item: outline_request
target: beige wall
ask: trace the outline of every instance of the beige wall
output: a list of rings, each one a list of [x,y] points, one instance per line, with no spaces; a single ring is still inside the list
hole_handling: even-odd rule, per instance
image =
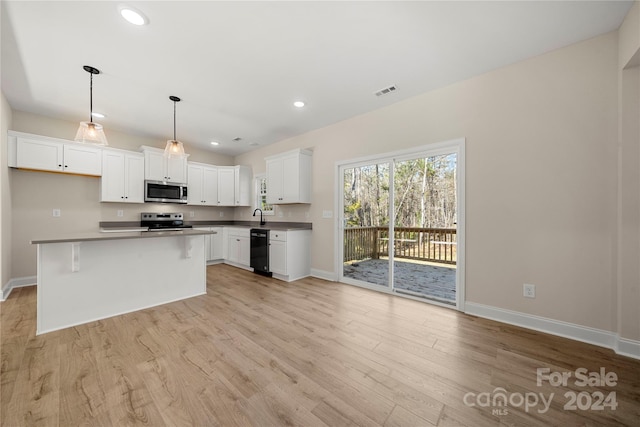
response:
[[[16,278],[36,276],[36,248],[28,242],[32,240],[49,236],[97,230],[99,221],[138,221],[140,212],[149,211],[167,212],[171,211],[194,212],[193,220],[220,219],[220,213],[224,214],[223,219],[230,219],[233,215],[233,208],[212,208],[193,206],[180,206],[168,204],[139,204],[99,203],[100,178],[9,169],[5,168],[11,180],[11,191],[13,220],[11,229],[13,230],[12,248],[11,277]],[[77,124],[14,110],[12,130],[67,139],[72,139],[77,129]],[[141,144],[163,148],[165,142],[142,137],[123,134],[109,130],[105,123],[106,133],[111,147],[137,151]],[[195,149],[185,142],[185,149],[190,156],[188,160],[220,165],[232,165],[234,160],[230,157]],[[62,214],[60,218],[54,218],[51,211],[55,208],[60,209]],[[117,217],[117,210],[124,210],[124,217]],[[6,140],[1,151],[6,152]]]
[[[618,197],[618,262],[617,266],[618,332],[623,339],[640,340],[640,134],[640,60],[640,3],[636,3],[625,19],[619,31],[619,152],[618,175],[619,180]]]
[[[238,157],[236,163],[252,164],[256,173],[265,169],[264,156],[296,148],[313,148],[313,203],[307,207],[283,207],[284,216],[303,220],[308,210],[313,225],[312,268],[329,272],[334,272],[334,220],[322,218],[322,210],[334,209],[335,181],[335,163],[339,161],[462,137],[466,137],[466,290],[465,300],[610,331],[615,330],[615,261],[613,254],[616,244],[617,33],[610,33],[455,84]],[[537,285],[536,299],[525,299],[522,295],[523,282]]]
[[[12,124],[12,111],[3,93],[0,92],[0,190],[1,194],[0,199],[0,256],[1,260],[0,265],[0,288],[4,289],[13,276],[11,271],[12,253],[12,216],[11,193],[9,170],[7,164],[7,130],[11,128]]]

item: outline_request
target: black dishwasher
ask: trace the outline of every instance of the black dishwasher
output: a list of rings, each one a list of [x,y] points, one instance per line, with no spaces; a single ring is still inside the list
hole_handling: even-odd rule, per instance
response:
[[[271,276],[272,274],[269,270],[269,230],[261,229],[250,229],[250,267],[253,268],[254,272],[262,275]]]

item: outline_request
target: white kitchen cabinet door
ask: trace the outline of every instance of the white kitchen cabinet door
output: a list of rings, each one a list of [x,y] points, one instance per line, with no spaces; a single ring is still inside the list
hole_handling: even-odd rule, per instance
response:
[[[226,260],[239,266],[249,268],[250,264],[250,244],[249,229],[229,228],[226,233],[227,235],[227,255]]]
[[[250,265],[250,238],[244,236],[240,238],[240,243],[239,260],[238,262],[242,265],[249,267]]]
[[[144,203],[144,157],[140,154],[132,152],[128,153],[120,151],[103,150],[102,159],[102,171],[100,201],[107,202]]]
[[[156,151],[144,150],[145,162],[145,180],[166,181],[166,172],[165,159],[164,155],[162,151]]]
[[[16,148],[16,167],[21,168],[51,171],[63,171],[63,144],[54,142],[28,138],[18,137]]]
[[[234,176],[235,206],[251,206],[252,198],[252,171],[250,166],[235,166],[234,169],[235,178]]]
[[[168,157],[164,157],[164,150],[143,146],[143,150],[145,158],[145,180],[161,181],[177,183],[187,183],[187,157],[178,157],[174,156]]]
[[[187,162],[185,157],[180,157],[172,156],[166,158],[166,167],[167,181],[175,183],[187,183]]]
[[[270,238],[269,257],[269,268],[272,273],[279,274],[285,276],[287,275],[287,249],[285,241],[276,241]]]
[[[202,195],[204,203],[202,204],[209,206],[216,206],[218,201],[218,172],[217,168],[211,167],[204,167],[203,172]]]
[[[188,185],[187,192],[187,203],[191,205],[202,205],[204,200],[203,193],[203,180],[204,170],[203,166],[188,163],[187,184]]]
[[[216,232],[216,234],[210,234],[210,249],[209,260],[219,260],[223,259],[223,229],[220,227],[212,227],[211,230]]]
[[[127,153],[125,156],[125,177],[124,181],[125,189],[125,201],[131,203],[144,203],[144,157],[136,153]]]
[[[109,151],[105,150],[103,153],[103,174],[101,178],[101,187],[100,202],[124,202],[125,174],[125,168],[124,153],[113,151]]]
[[[195,205],[216,206],[218,201],[217,192],[217,183],[218,175],[217,168],[204,164],[189,162],[188,167],[187,181],[188,187],[188,204]]]
[[[235,206],[235,172],[233,167],[220,166],[218,169],[218,206]]]
[[[267,202],[271,204],[311,203],[311,152],[307,150],[294,150],[279,155],[266,158],[267,180]]]
[[[93,146],[71,142],[65,143],[51,140],[25,137],[19,136],[16,142],[16,166],[20,168],[98,176],[102,174],[102,149]]]
[[[283,195],[282,191],[283,173],[282,158],[267,160],[266,163],[267,189],[267,204],[276,204],[283,203]]]
[[[82,144],[64,144],[63,149],[64,172],[87,175],[101,176],[102,172],[102,149],[88,145]]]
[[[240,257],[240,246],[241,238],[237,236],[229,235],[227,239],[227,260],[232,262],[239,263]]]

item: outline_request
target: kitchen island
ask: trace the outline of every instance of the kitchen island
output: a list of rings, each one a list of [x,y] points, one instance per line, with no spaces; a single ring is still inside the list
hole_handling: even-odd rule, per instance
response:
[[[178,231],[137,231],[117,233],[87,233],[81,235],[34,240],[30,243],[37,245],[37,334],[44,333],[199,295],[206,294],[205,235],[215,233],[210,231],[185,229]]]

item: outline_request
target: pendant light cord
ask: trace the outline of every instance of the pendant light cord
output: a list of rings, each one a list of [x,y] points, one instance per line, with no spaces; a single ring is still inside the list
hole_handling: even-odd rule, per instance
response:
[[[91,124],[93,122],[92,119],[93,118],[92,111],[92,87],[93,73],[90,72],[89,75],[90,73],[90,120]]]
[[[174,101],[174,136],[174,141],[176,141],[176,101]]]

